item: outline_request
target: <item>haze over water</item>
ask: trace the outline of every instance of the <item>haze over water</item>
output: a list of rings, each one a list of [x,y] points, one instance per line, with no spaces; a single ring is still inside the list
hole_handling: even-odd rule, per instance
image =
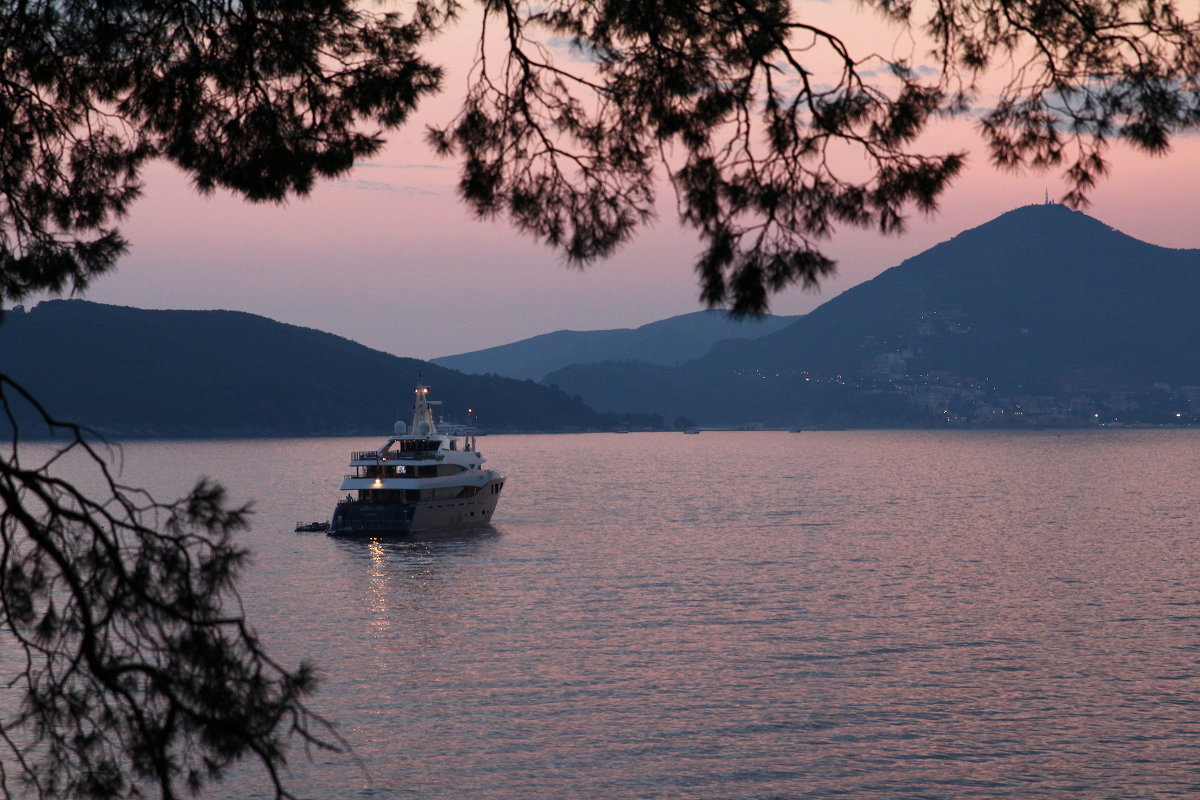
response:
[[[126,479],[173,497],[202,472],[257,500],[254,530],[245,537],[257,556],[242,585],[249,615],[284,663],[311,657],[326,677],[313,705],[339,724],[370,776],[344,756],[297,757],[291,783],[302,797],[503,799],[734,798],[1157,798],[1200,794],[1200,491],[1200,430],[1050,432],[850,432],[496,436],[479,439],[484,455],[509,478],[493,528],[471,537],[415,542],[345,541],[291,532],[296,520],[327,518],[348,453],[375,439],[136,443],[126,447]],[[213,797],[264,796],[263,780],[248,771],[207,794]]]

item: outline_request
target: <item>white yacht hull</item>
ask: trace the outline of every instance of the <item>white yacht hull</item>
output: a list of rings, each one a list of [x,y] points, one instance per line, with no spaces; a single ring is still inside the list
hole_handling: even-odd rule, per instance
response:
[[[355,500],[339,502],[335,508],[328,533],[333,536],[364,537],[396,536],[431,531],[489,525],[500,494],[489,491],[490,486],[473,497],[423,500],[405,503],[375,503]]]

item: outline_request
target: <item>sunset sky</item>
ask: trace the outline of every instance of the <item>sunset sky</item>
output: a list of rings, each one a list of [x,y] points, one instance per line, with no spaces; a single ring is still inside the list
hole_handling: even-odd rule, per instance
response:
[[[397,355],[430,358],[496,345],[555,330],[631,327],[701,308],[692,264],[700,248],[695,236],[677,225],[670,191],[660,194],[660,219],[611,258],[582,271],[565,267],[559,254],[509,229],[503,221],[478,222],[456,196],[457,165],[435,158],[423,142],[424,125],[449,119],[464,82],[474,30],[467,24],[441,42],[433,56],[447,67],[446,94],[425,106],[409,125],[390,134],[387,149],[344,179],[319,184],[310,196],[279,206],[254,206],[223,193],[201,198],[175,169],[159,163],[145,173],[145,193],[121,228],[133,246],[115,274],[99,279],[85,297],[94,301],[150,308],[236,309],[334,333]],[[929,152],[963,148],[972,151],[968,170],[942,198],[940,212],[929,219],[914,212],[906,235],[889,237],[855,229],[840,230],[826,250],[839,261],[839,273],[816,294],[790,289],[772,300],[773,313],[802,314],[839,293],[932,246],[1011,209],[1060,195],[1065,188],[1055,172],[1013,175],[993,170],[968,120],[943,125],[929,137]],[[1153,159],[1114,147],[1112,175],[1093,192],[1088,214],[1141,240],[1169,247],[1200,248],[1200,180],[1200,136],[1178,137],[1168,157]],[[828,24],[873,30],[878,41],[894,41],[896,32],[879,28],[851,2],[802,3],[799,9]]]

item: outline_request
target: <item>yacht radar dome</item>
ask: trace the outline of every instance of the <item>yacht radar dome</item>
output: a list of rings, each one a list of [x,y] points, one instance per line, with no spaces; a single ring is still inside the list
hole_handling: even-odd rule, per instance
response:
[[[407,432],[407,427],[405,422],[401,421],[397,421],[394,425],[394,434],[400,436],[404,436]]]

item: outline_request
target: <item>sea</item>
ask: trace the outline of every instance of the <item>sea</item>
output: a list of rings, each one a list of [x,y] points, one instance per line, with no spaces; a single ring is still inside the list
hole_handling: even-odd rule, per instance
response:
[[[323,680],[310,705],[334,723],[352,754],[293,751],[287,784],[299,797],[326,800],[614,800],[694,798],[706,800],[1076,798],[1200,797],[1200,430],[731,432],[486,436],[479,449],[508,479],[491,527],[463,535],[439,535],[415,541],[344,540],[294,531],[297,522],[329,518],[350,451],[375,446],[375,438],[132,442],[121,449],[122,478],[166,498],[178,496],[201,474],[222,482],[235,500],[254,500],[252,528],[241,537],[255,555],[240,584],[247,615],[273,654],[287,665],[313,660]],[[206,798],[272,797],[265,775],[247,765],[201,795]]]

